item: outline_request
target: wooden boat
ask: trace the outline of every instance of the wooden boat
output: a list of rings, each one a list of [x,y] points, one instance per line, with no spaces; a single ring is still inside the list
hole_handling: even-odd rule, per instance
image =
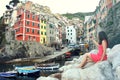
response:
[[[37,69],[41,69],[39,70],[44,71],[53,72],[58,71],[59,67],[60,67],[59,63],[51,63],[49,64],[37,64]]]
[[[35,76],[40,76],[40,70],[36,69],[35,66],[24,66],[22,67],[15,67],[15,69],[18,73],[19,75],[24,76],[32,76],[30,77]]]
[[[9,78],[15,78],[17,76],[17,72],[12,72],[14,71],[10,72],[12,71],[8,72],[0,72],[0,77]]]

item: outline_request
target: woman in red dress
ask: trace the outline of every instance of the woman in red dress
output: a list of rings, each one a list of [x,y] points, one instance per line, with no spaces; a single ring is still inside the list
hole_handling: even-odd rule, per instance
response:
[[[98,37],[99,42],[96,42],[93,38],[92,36],[91,39],[96,46],[98,47],[98,53],[96,54],[91,54],[93,53],[89,54],[91,53],[86,53],[83,57],[83,59],[80,64],[79,66],[80,68],[84,67],[84,66],[86,63],[91,61],[92,62],[96,62],[94,63],[99,62],[105,60],[107,60],[106,50],[108,46],[108,41],[106,33],[104,31],[100,31],[102,32],[99,32]]]

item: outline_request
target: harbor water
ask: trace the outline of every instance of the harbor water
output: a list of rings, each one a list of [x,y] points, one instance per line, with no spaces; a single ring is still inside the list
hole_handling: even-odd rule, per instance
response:
[[[36,63],[27,62],[26,63],[22,63],[10,64],[0,64],[0,72],[3,72],[10,71],[14,70],[14,65],[21,66],[27,66],[34,65]],[[5,80],[36,80],[39,76],[37,77],[34,76],[34,77],[20,76],[16,76],[16,78],[6,78]],[[57,71],[55,72],[45,72],[41,71],[40,73],[40,77],[41,76],[48,76],[52,74],[57,73]],[[59,63],[61,67],[63,64],[64,66],[64,60],[60,61],[56,61],[55,63]],[[4,79],[1,78],[0,80],[4,80]]]

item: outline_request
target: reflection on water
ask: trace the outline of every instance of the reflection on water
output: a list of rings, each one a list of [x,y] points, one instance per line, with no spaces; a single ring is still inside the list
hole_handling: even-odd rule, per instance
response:
[[[33,63],[18,63],[16,64],[0,64],[0,72],[4,72],[14,70],[14,65],[20,66],[33,65]],[[0,80],[36,80],[37,78],[38,77],[34,77],[20,76],[15,77],[17,78],[13,78],[7,79],[9,78],[4,79],[0,78]]]
[[[22,76],[18,76],[16,80],[36,80],[37,78],[36,77],[32,77]]]
[[[14,65],[20,66],[24,66],[29,65],[27,66],[31,65],[35,65],[32,63],[26,62],[28,63],[22,63],[10,64],[0,64],[0,72],[2,72],[14,70]]]

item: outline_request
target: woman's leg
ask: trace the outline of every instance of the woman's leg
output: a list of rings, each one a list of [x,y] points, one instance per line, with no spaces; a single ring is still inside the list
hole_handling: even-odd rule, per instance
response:
[[[79,67],[82,68],[88,61],[92,61],[91,57],[89,53],[87,53],[83,56],[83,60],[81,62]]]

